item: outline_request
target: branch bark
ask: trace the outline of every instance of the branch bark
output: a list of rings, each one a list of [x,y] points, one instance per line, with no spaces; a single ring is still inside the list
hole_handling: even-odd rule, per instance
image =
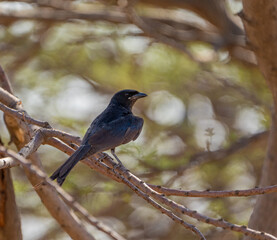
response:
[[[251,196],[260,195],[264,194],[277,192],[277,185],[269,186],[265,187],[248,189],[244,190],[236,190],[216,191],[208,190],[202,191],[190,190],[190,191],[174,189],[164,187],[150,184],[148,184],[152,189],[160,193],[164,194],[168,196],[172,195],[172,196],[193,197],[206,197],[210,198],[229,197],[240,197]]]
[[[1,170],[0,171],[0,239],[7,240],[18,240],[22,239],[21,225],[20,216],[17,207],[15,199],[15,195],[11,176],[10,169],[3,169]]]
[[[0,239],[21,240],[22,238],[21,224],[20,215],[17,207],[13,185],[12,177],[10,169],[1,169],[0,172]],[[0,65],[0,86],[8,92],[12,94],[12,90],[10,82],[7,76]],[[0,145],[3,143],[1,141]],[[4,114],[4,118],[6,117]],[[8,162],[5,163],[9,164]]]
[[[250,236],[255,239],[266,240],[272,240],[277,238],[272,235],[267,233],[254,230],[245,226],[241,226],[236,224],[233,224],[221,218],[219,219],[211,218],[201,214],[196,211],[191,210],[184,206],[175,202],[175,201],[168,199],[162,194],[159,193],[154,190],[144,182],[137,177],[124,167],[115,169],[118,172],[112,171],[119,177],[123,180],[122,182],[132,188],[129,183],[129,182],[141,191],[157,201],[172,209],[176,212],[193,218],[201,222],[207,223],[212,225],[226,229],[230,229],[230,230],[242,233],[246,236]],[[114,169],[116,165],[107,154],[103,159],[104,163],[113,168]],[[135,193],[138,194],[138,192],[134,189]]]
[[[29,155],[36,150],[34,144],[32,149],[32,146],[29,151],[25,151],[24,153],[18,154],[1,146],[0,147],[0,153],[1,153],[14,159],[18,162],[23,166],[24,166],[27,172],[31,173],[37,177],[41,181],[34,188],[39,190],[42,186],[46,186],[56,191],[63,198],[65,202],[82,216],[86,221],[94,226],[103,232],[109,235],[112,239],[119,240],[126,240],[121,236],[115,232],[104,224],[93,217],[77,202],[74,199],[74,198],[67,193],[59,186],[54,182],[50,180],[44,172],[37,167],[31,164],[27,159],[22,156],[23,154]]]

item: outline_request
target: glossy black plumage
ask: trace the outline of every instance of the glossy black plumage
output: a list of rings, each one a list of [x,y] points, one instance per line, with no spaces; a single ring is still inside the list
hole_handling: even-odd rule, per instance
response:
[[[74,166],[81,160],[89,156],[99,152],[111,149],[113,154],[117,160],[121,163],[114,152],[115,147],[136,140],[142,129],[143,123],[143,119],[132,114],[132,107],[137,99],[147,96],[146,94],[133,90],[122,90],[114,95],[106,109],[92,122],[84,137],[80,146],[66,161],[49,177],[53,180],[57,179],[58,184],[62,185],[66,177]]]

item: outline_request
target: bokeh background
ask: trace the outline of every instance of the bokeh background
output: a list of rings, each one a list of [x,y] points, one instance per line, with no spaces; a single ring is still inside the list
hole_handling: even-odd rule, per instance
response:
[[[234,34],[227,38],[217,26],[192,10],[178,7],[170,8],[140,4],[136,10],[143,16],[172,21],[184,26],[180,31],[177,26],[165,25],[182,32],[187,39],[182,41],[193,58],[179,49],[171,47],[144,33],[140,28],[130,23],[121,23],[100,19],[92,20],[75,17],[59,20],[59,15],[54,13],[51,21],[51,11],[78,11],[84,14],[99,12],[116,12],[118,7],[113,1],[63,1],[36,1],[0,2],[0,61],[11,81],[15,94],[22,100],[24,108],[32,117],[49,122],[53,127],[82,137],[91,121],[105,108],[114,92],[127,88],[134,89],[147,93],[148,97],[135,104],[134,113],[144,118],[145,124],[141,135],[137,141],[117,148],[118,155],[126,167],[148,183],[189,190],[223,190],[252,188],[258,184],[260,172],[263,161],[270,115],[271,98],[264,80],[255,65],[252,53],[243,47],[239,30],[234,31],[230,26],[225,26],[226,33]],[[108,224],[129,239],[161,240],[196,239],[192,234],[174,223],[140,199],[123,185],[115,182],[90,169],[85,164],[78,164],[64,183],[64,189],[74,196],[90,213]],[[12,168],[18,206],[22,215],[23,236],[25,240],[69,239],[47,212],[20,168]],[[212,199],[171,197],[176,201],[211,217],[222,217],[233,223],[246,224],[250,216],[256,197],[240,198],[222,198]],[[47,174],[52,173],[68,156],[49,146],[43,146],[38,150]],[[185,219],[198,226],[208,239],[241,239],[241,235]],[[241,1],[232,0],[221,3],[225,13],[238,29],[242,29],[241,21],[235,14],[242,9]],[[6,144],[10,139],[1,116],[1,136]],[[92,228],[91,232],[99,239],[109,239],[105,235]],[[201,32],[209,34],[211,39],[201,38]],[[43,19],[49,14],[49,19]]]

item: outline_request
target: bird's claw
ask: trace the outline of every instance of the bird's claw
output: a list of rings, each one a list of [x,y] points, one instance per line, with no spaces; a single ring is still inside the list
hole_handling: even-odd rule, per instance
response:
[[[106,153],[102,153],[102,157],[101,155],[99,158],[98,157],[96,161],[98,162],[102,162],[104,158],[105,159],[107,155]]]
[[[124,168],[123,164],[121,163],[117,163],[119,164],[115,164],[114,168],[115,170],[119,168]]]

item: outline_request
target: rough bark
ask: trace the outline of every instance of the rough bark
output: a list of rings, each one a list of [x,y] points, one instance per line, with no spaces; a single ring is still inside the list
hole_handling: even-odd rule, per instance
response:
[[[277,183],[277,114],[277,63],[276,59],[277,53],[277,1],[271,0],[250,0],[252,1],[243,0],[243,11],[241,14],[249,44],[256,55],[259,67],[265,78],[273,95],[274,108],[272,114],[272,124],[269,139],[266,158],[265,157],[262,174],[260,186],[264,186]],[[276,236],[277,234],[277,193],[258,197],[248,225],[252,228],[270,233]]]
[[[10,169],[3,169],[1,170],[0,171],[0,239],[3,240],[18,240],[22,239],[21,226],[21,224],[18,210],[16,204],[14,191],[13,186],[12,179],[10,175]]]
[[[0,171],[0,240],[22,240],[21,223],[20,216],[19,212],[17,208],[12,178],[10,169],[4,169]],[[5,73],[0,66],[0,86],[8,92],[12,93],[12,89],[9,81]]]

